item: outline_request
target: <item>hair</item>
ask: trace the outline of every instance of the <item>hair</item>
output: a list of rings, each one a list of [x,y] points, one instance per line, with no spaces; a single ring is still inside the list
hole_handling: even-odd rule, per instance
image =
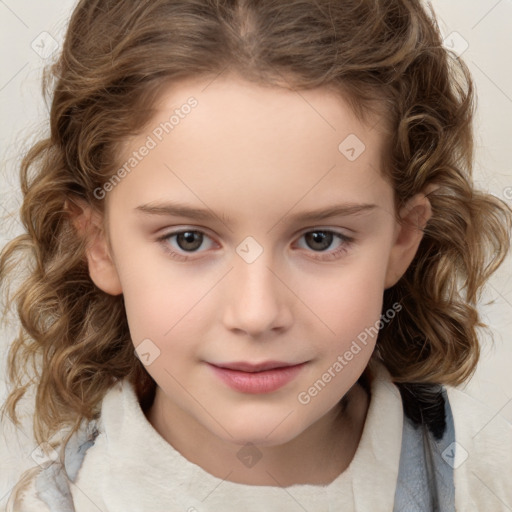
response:
[[[126,377],[134,385],[142,405],[149,403],[156,385],[133,350],[122,296],[111,296],[98,289],[89,277],[84,240],[73,226],[70,201],[83,200],[102,214],[105,202],[93,194],[119,169],[119,146],[151,121],[155,104],[163,92],[179,80],[227,75],[238,76],[264,86],[303,90],[321,87],[339,94],[365,124],[376,116],[387,137],[381,171],[394,189],[395,216],[411,197],[432,185],[438,186],[427,194],[433,210],[414,260],[399,282],[384,291],[383,312],[400,303],[400,313],[380,328],[374,357],[382,361],[396,383],[461,384],[473,374],[480,355],[477,328],[483,327],[476,306],[483,285],[504,260],[510,245],[512,209],[498,197],[475,189],[472,178],[474,96],[472,79],[465,63],[445,49],[432,5],[427,12],[420,0],[81,0],[74,9],[59,59],[43,72],[43,92],[51,98],[50,135],[33,145],[22,160],[20,174],[23,202],[20,213],[26,232],[5,245],[0,258],[0,275],[6,294],[6,309],[15,306],[21,325],[8,354],[8,373],[12,388],[3,407],[17,425],[16,405],[30,387],[36,384],[34,434],[38,443],[46,442],[66,424],[76,431],[82,419],[97,418],[102,397],[115,382]],[[25,268],[27,273],[14,291],[10,287],[19,268]],[[28,374],[29,361],[36,376]]]

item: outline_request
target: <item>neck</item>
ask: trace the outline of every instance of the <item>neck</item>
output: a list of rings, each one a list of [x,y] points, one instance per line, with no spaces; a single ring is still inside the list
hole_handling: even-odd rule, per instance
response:
[[[247,467],[242,464],[234,464],[241,448],[239,444],[230,443],[217,437],[197,422],[170,409],[164,393],[158,388],[152,405],[146,413],[147,418],[160,435],[189,461],[200,466],[213,476],[236,483],[286,487],[299,484],[328,485],[347,469],[355,454],[362,434],[370,399],[369,395],[362,386],[356,383],[336,406],[323,417],[305,430],[297,437],[282,445],[252,447],[255,453],[262,456],[255,466]]]

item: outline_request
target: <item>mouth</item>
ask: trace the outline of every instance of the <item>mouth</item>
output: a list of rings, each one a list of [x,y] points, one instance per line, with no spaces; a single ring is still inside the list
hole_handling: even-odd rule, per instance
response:
[[[268,362],[257,363],[243,362],[221,363],[209,363],[220,368],[245,372],[250,373],[260,372],[270,370],[283,368],[287,368],[298,365],[304,363],[292,363],[276,361],[266,361]]]
[[[277,390],[284,386],[295,378],[306,364],[306,362],[300,363],[293,363],[274,361],[268,361],[261,363],[238,362],[230,363],[207,363],[216,375],[231,388],[239,392],[256,394],[269,393]]]

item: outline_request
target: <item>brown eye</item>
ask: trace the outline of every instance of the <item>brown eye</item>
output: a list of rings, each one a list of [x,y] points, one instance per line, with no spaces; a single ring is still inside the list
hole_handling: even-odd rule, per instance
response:
[[[331,245],[334,238],[334,233],[327,231],[313,231],[306,234],[305,237],[306,242],[310,248],[322,251],[326,249]]]
[[[337,232],[325,229],[315,229],[303,234],[300,238],[304,239],[306,248],[310,254],[309,256],[320,261],[339,259],[343,253],[348,252],[354,239],[352,238]],[[331,250],[326,250],[338,239],[338,246]]]
[[[183,231],[172,236],[176,236],[176,242],[179,248],[185,251],[194,251],[198,249],[202,245],[203,241],[203,234],[197,231]]]
[[[198,230],[186,229],[172,232],[159,237],[157,241],[163,246],[164,251],[170,255],[174,259],[181,261],[188,261],[193,255],[195,259],[199,259],[206,250],[212,247],[214,243],[210,237],[204,233]],[[207,242],[205,248],[203,242]]]

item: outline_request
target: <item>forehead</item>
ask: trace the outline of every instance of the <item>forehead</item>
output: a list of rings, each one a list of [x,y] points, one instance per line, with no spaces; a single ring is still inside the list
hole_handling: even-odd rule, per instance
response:
[[[248,207],[273,201],[290,206],[299,201],[306,208],[315,208],[318,201],[343,200],[347,202],[382,202],[387,198],[382,195],[381,159],[385,137],[379,130],[378,118],[371,127],[358,119],[341,95],[327,89],[293,90],[282,87],[257,85],[232,76],[213,79],[190,79],[175,83],[163,92],[155,106],[155,114],[139,135],[125,142],[119,163],[126,163],[142,146],[152,146],[138,162],[120,187],[116,187],[115,194],[130,186],[138,202],[165,199],[176,193],[181,200],[185,195],[198,205],[197,198],[209,198],[208,204],[237,203]]]
[[[158,131],[158,125],[169,121],[174,111],[180,115],[172,121],[173,139],[185,143],[193,140],[194,131],[209,131],[209,140],[230,141],[224,136],[229,135],[235,140],[239,134],[243,137],[253,136],[248,143],[254,147],[256,143],[263,140],[267,143],[279,144],[282,150],[286,150],[290,142],[302,140],[306,137],[313,145],[322,139],[328,147],[336,147],[349,135],[357,136],[366,147],[371,146],[377,154],[384,137],[381,128],[386,126],[385,120],[373,114],[368,115],[365,123],[355,114],[345,99],[343,93],[331,87],[305,90],[251,83],[237,76],[228,75],[224,77],[196,79],[190,78],[176,82],[163,91],[155,104],[156,114],[145,128],[145,132]],[[192,99],[197,105],[190,110],[187,105]],[[193,120],[185,123],[187,117]],[[192,125],[187,131],[186,124]]]

